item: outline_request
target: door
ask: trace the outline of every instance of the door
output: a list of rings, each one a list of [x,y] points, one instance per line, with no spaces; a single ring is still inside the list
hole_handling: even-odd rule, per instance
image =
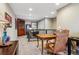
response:
[[[22,19],[17,19],[17,34],[18,36],[22,36],[25,35],[25,21]]]

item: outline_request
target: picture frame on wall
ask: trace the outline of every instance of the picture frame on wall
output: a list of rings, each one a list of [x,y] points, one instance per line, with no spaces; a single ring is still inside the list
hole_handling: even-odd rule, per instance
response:
[[[8,27],[12,27],[12,18],[6,11],[5,14],[5,21],[6,19],[9,23],[7,25]]]

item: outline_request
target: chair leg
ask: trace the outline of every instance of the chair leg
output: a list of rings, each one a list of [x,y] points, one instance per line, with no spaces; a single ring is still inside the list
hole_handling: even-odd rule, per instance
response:
[[[37,48],[39,45],[39,39],[37,37]]]
[[[42,42],[42,50],[41,54],[43,55],[43,40],[41,40]]]
[[[51,53],[47,51],[47,54],[49,54]]]
[[[28,42],[30,42],[30,36],[28,36]]]
[[[52,52],[52,53],[48,51],[47,50],[47,54],[53,55],[57,55],[55,54]]]
[[[46,43],[47,45],[48,43],[48,39]]]

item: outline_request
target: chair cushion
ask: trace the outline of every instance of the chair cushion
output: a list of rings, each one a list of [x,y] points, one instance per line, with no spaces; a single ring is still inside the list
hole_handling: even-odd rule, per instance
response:
[[[48,43],[55,43],[55,39],[51,39],[53,40],[49,40]]]

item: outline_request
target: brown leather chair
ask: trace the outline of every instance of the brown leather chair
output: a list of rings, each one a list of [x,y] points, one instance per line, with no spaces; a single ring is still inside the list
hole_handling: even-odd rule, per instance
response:
[[[58,54],[60,52],[64,51],[66,49],[66,45],[68,38],[69,34],[69,30],[63,30],[61,31],[57,30],[56,32],[56,36],[55,43],[49,42],[46,44],[47,48],[47,52],[50,52],[54,54]]]

